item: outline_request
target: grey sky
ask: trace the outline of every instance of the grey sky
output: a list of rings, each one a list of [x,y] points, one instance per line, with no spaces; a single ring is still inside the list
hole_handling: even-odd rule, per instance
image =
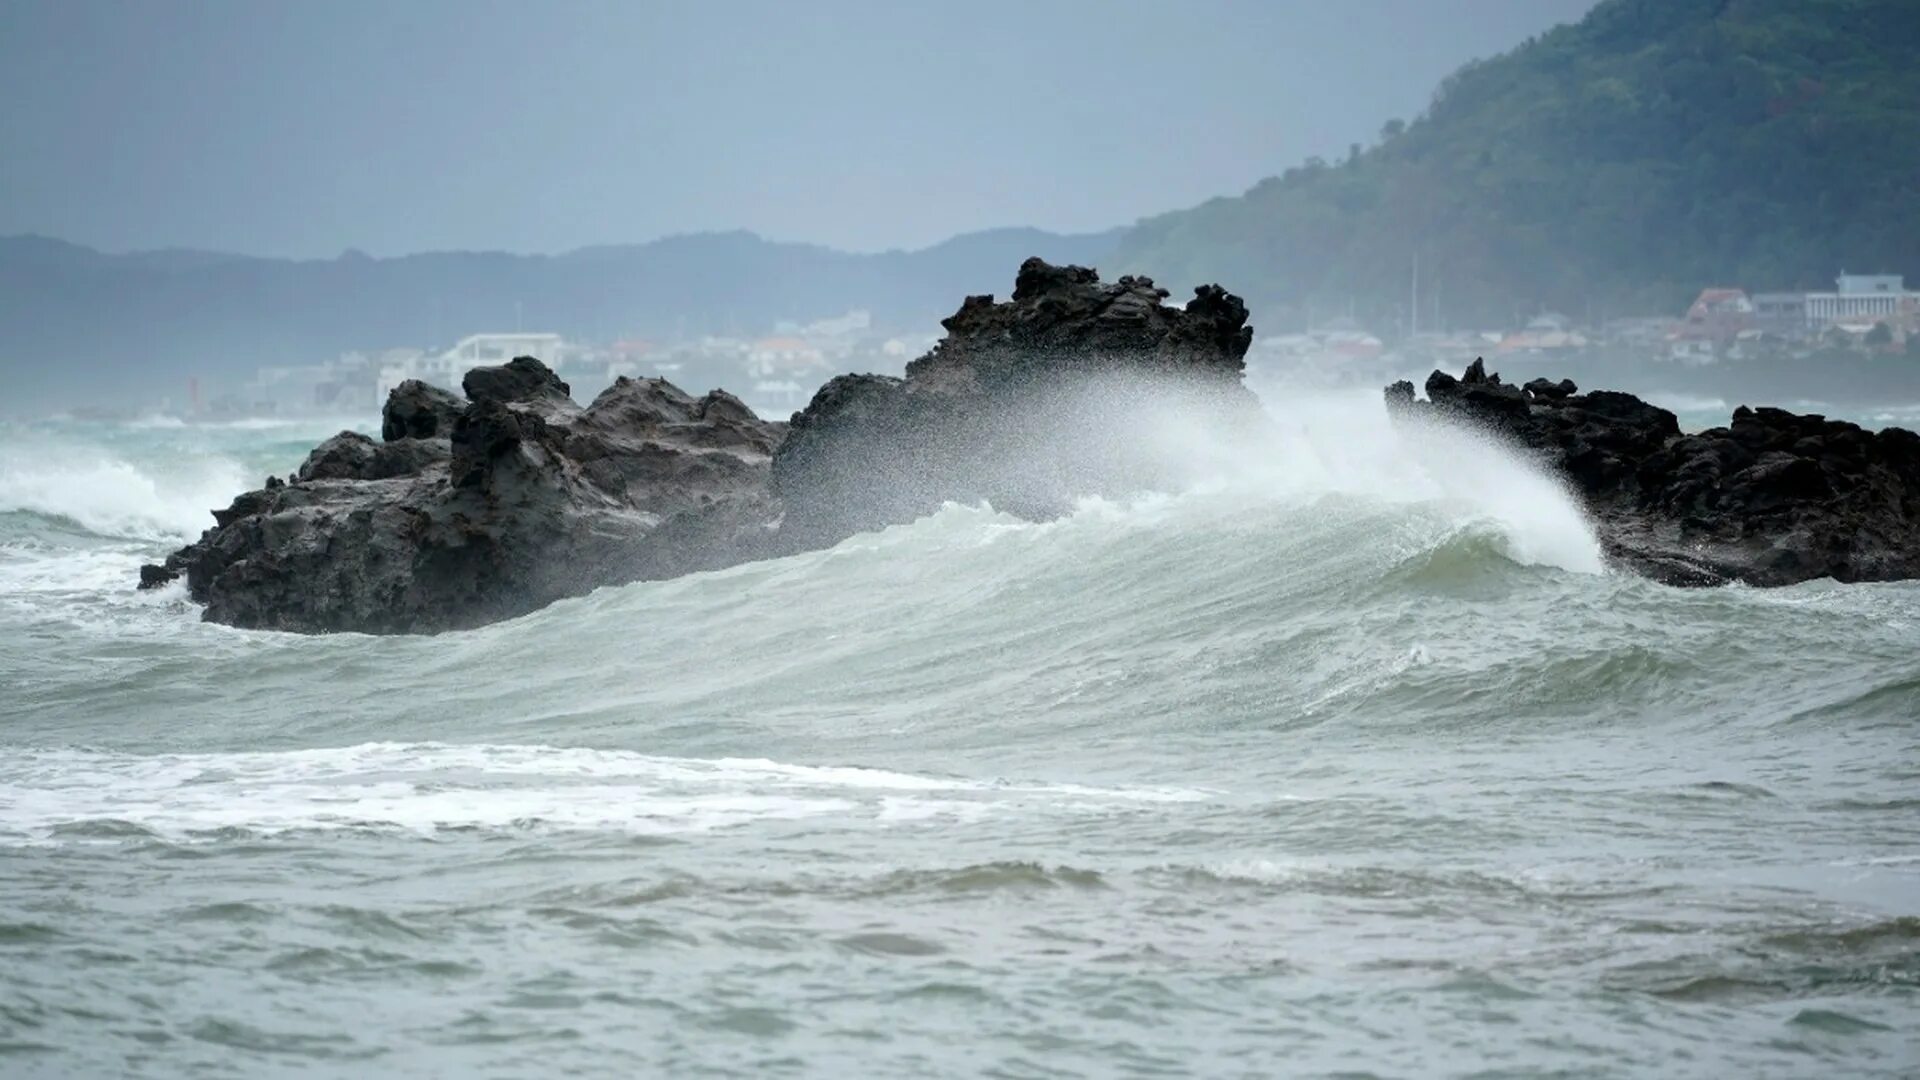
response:
[[[898,2],[498,3],[479,0],[104,2],[97,0],[0,1],[0,233],[39,232],[115,250],[181,245],[275,255],[329,256],[348,246],[383,254],[453,248],[546,251],[724,227],[863,250],[928,244],[958,232],[1013,223],[1089,231],[1232,193],[1313,153],[1331,156],[1373,136],[1385,118],[1415,114],[1444,73],[1585,12],[1593,0],[1260,0],[1174,4],[1111,0]]]

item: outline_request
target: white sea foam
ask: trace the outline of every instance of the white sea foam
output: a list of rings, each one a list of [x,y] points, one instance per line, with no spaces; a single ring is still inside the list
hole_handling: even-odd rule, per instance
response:
[[[1464,523],[1491,523],[1506,540],[1507,554],[1517,561],[1588,573],[1602,572],[1605,561],[1593,530],[1568,487],[1513,449],[1478,432],[1444,424],[1403,425],[1391,422],[1378,393],[1327,392],[1293,397],[1267,406],[1275,422],[1263,438],[1223,437],[1211,417],[1172,413],[1158,418],[1140,436],[1158,443],[1164,455],[1185,454],[1192,462],[1197,489],[1264,501],[1306,502],[1328,495],[1354,496],[1391,504],[1445,503]]]
[[[1296,509],[1309,514],[1321,499],[1339,495],[1387,505],[1440,507],[1462,527],[1490,527],[1514,561],[1585,573],[1602,573],[1606,564],[1594,530],[1566,485],[1512,447],[1476,431],[1441,423],[1407,425],[1392,423],[1378,393],[1322,392],[1268,406],[1274,422],[1262,431],[1224,430],[1215,413],[1169,407],[1128,427],[1127,450],[1169,465],[1169,473],[1186,481],[1184,494],[1142,493],[1120,500],[1095,497],[1080,499],[1070,520],[1035,525],[1002,515],[971,516],[952,506],[934,520],[849,540],[836,549],[841,556],[904,544],[955,543],[958,530],[970,529],[984,543],[1010,532],[1108,523],[1126,527],[1180,527],[1223,507]],[[1087,411],[1100,415],[1097,402]]]
[[[281,430],[303,427],[323,427],[356,426],[351,419],[343,424],[332,424],[320,419],[300,418],[247,417],[233,420],[199,424],[199,426],[220,430],[251,431]]]
[[[150,414],[125,423],[127,427],[137,430],[173,430],[184,429],[187,425],[183,418],[168,414]]]
[[[148,559],[141,550],[119,545],[86,550],[26,550],[0,544],[0,591],[12,599],[38,598],[50,602],[62,602],[124,592],[137,577],[139,566]]]
[[[188,538],[212,524],[208,508],[225,505],[247,485],[239,464],[220,458],[138,463],[101,446],[47,439],[9,438],[0,451],[0,512],[24,511],[62,518],[102,536],[155,540]]]
[[[318,416],[284,417],[246,417],[228,420],[196,420],[190,422],[177,416],[165,414],[155,414],[125,422],[123,426],[135,430],[181,431],[190,430],[215,432],[224,431],[238,431],[245,432],[308,429],[318,432],[329,432],[346,428],[367,431],[378,426],[369,424],[363,415],[350,415],[338,417]]]
[[[1260,857],[1242,857],[1207,862],[1198,867],[1201,871],[1223,881],[1263,885],[1290,883],[1309,873],[1326,871],[1330,864],[1324,859],[1290,859],[1282,860]]]
[[[1730,414],[1732,407],[1726,399],[1718,396],[1696,395],[1655,391],[1645,396],[1649,402],[1676,413],[1721,414],[1723,423],[1725,414]]]
[[[1083,814],[1125,806],[1206,799],[1206,792],[1162,787],[1104,788],[1083,785],[941,777],[853,767],[794,765],[760,759],[687,759],[594,749],[535,746],[371,743],[348,747],[287,751],[144,756],[75,750],[19,751],[0,764],[0,842],[42,842],[65,826],[124,821],[175,839],[232,827],[260,831],[380,828],[426,833],[455,828],[540,828],[662,834],[697,832],[757,822],[835,816],[852,825],[967,820],[1012,808]]]

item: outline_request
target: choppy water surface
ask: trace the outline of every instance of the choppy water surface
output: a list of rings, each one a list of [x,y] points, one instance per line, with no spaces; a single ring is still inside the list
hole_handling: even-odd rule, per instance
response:
[[[1485,446],[1444,438],[1409,445],[1361,398],[1290,411],[1267,460],[1220,462],[1218,481],[1184,494],[1095,503],[1047,525],[966,506],[822,553],[593,594],[504,625],[434,638],[297,637],[204,626],[180,593],[133,594],[133,571],[269,469],[286,472],[325,430],[13,425],[0,438],[0,1075],[327,1075],[1544,1075],[1901,1076],[1920,1066],[1920,588],[1906,585],[1676,591],[1601,571],[1591,535],[1555,486]]]

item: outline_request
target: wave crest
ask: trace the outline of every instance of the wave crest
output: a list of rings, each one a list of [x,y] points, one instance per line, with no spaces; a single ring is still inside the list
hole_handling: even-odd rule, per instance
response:
[[[192,538],[211,524],[210,508],[225,505],[248,484],[238,463],[219,458],[159,460],[137,463],[104,447],[51,440],[9,439],[0,448],[0,514],[33,514],[65,521],[100,537],[159,541]]]

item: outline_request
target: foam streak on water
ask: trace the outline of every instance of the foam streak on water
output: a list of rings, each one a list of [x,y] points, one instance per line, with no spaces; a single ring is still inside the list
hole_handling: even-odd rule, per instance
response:
[[[383,829],[423,834],[472,829],[600,830],[642,835],[693,833],[765,820],[813,817],[896,819],[903,800],[914,800],[913,817],[968,817],[1040,806],[1055,810],[1201,799],[1202,793],[1177,789],[1109,789],[1057,783],[986,782],[858,768],[786,765],[766,760],[665,758],[614,751],[528,746],[366,744],[344,748],[269,752],[135,756],[67,750],[21,752],[0,768],[5,842],[36,843],[109,821],[182,842],[229,829],[270,835],[298,830]]]
[[[180,592],[132,593],[132,575],[247,478],[289,470],[321,431],[46,425],[7,429],[0,534],[0,1075],[1207,1075],[1912,1075],[1920,1065],[1920,590],[1908,585],[1674,591],[1602,569],[1591,531],[1558,485],[1509,454],[1458,433],[1393,431],[1371,395],[1285,401],[1266,445],[1222,442],[1200,418],[1173,416],[1132,434],[1191,467],[1188,491],[1097,500],[1041,525],[967,505],[824,551],[681,579],[604,590],[495,627],[423,640],[249,633],[199,623]],[[76,470],[122,485],[99,498],[49,479]]]

